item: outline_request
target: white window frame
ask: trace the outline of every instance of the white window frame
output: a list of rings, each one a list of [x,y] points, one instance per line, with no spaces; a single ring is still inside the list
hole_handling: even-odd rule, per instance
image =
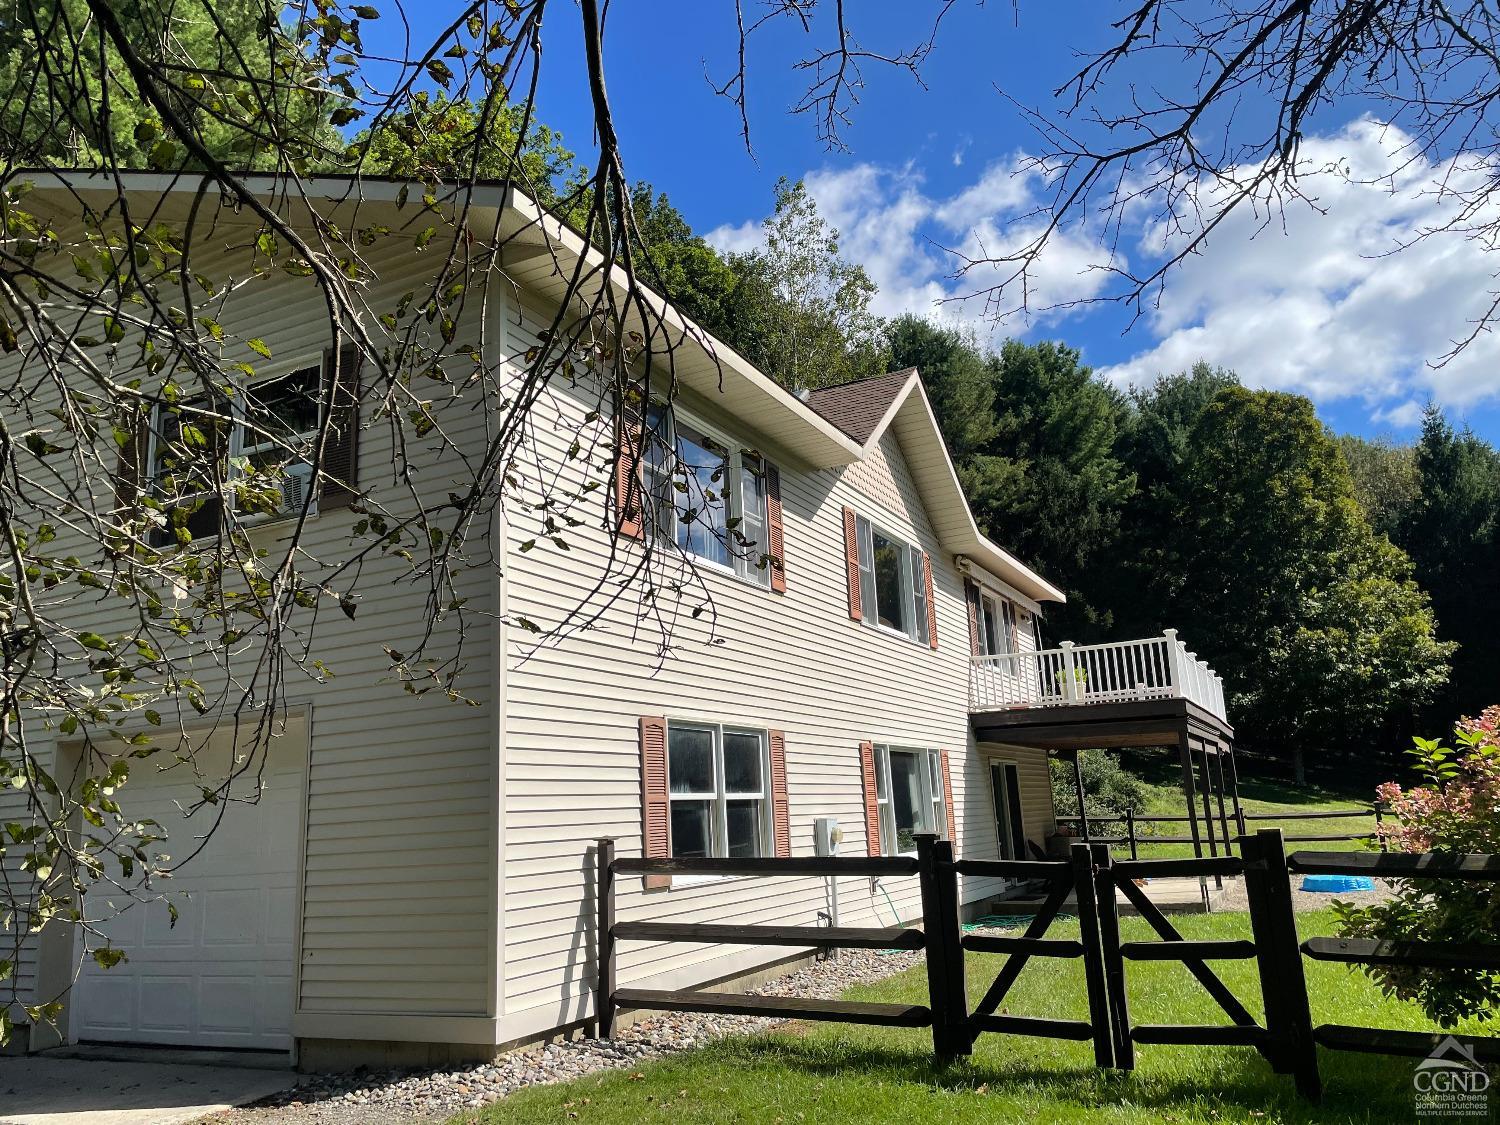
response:
[[[855,519],[856,552],[860,583],[862,623],[890,635],[901,637],[924,646],[930,644],[930,620],[926,596],[925,573],[925,553],[920,546],[904,536],[890,532],[886,527],[856,512]],[[909,617],[906,629],[897,629],[880,622],[878,604],[879,592],[874,563],[874,538],[877,534],[897,548],[901,557],[901,599]]]
[[[887,856],[916,854],[915,847],[904,851],[898,850],[898,832],[895,821],[890,760],[891,753],[909,754],[918,757],[918,775],[921,792],[920,801],[933,817],[932,831],[940,837],[946,836],[947,816],[946,791],[942,778],[941,750],[892,744],[874,746],[876,775],[877,809],[880,820],[882,851]]]
[[[242,475],[241,463],[247,458],[266,449],[281,448],[277,442],[250,441],[246,400],[243,394],[237,394],[227,401],[230,432],[222,475],[225,491],[220,498],[227,512],[242,526],[255,526],[297,518],[301,511],[238,513],[235,509],[233,489],[227,487]],[[145,489],[153,491],[160,475],[157,470],[161,429],[165,413],[174,404],[157,403],[152,410],[148,431]],[[258,376],[238,389],[242,391],[312,370],[317,371],[320,387],[325,376],[324,359],[311,363],[295,363],[276,373]],[[214,493],[205,490],[178,498],[169,506],[168,511],[211,497]],[[318,491],[310,480],[311,497],[308,507],[308,516],[316,516],[318,509]],[[194,393],[180,400],[185,407],[206,398],[204,394]],[[294,435],[291,440],[314,439],[319,431],[315,429]],[[321,410],[326,411],[327,403],[321,403]],[[183,419],[190,421],[193,415],[187,414]]]
[[[728,836],[727,807],[730,800],[756,799],[761,802],[758,857],[774,856],[774,830],[770,770],[769,732],[766,728],[684,718],[668,719],[666,737],[669,855],[676,856],[675,843],[671,838],[671,803],[707,801],[712,803],[710,822],[710,857],[728,859]],[[674,729],[708,732],[712,735],[714,792],[674,793],[671,782],[671,737]],[[759,794],[727,791],[725,771],[724,738],[726,734],[755,736],[759,741],[761,790]]]
[[[765,458],[717,428],[673,404],[656,401],[652,406],[662,412],[659,428],[652,433],[648,415],[642,440],[643,452],[641,459],[642,489],[648,534],[656,534],[701,565],[768,589],[771,583],[769,500],[765,483]],[[725,499],[730,565],[688,549],[678,542],[678,491],[671,485],[676,472],[678,422],[729,451],[726,478],[721,487]],[[654,465],[648,450],[654,440],[658,449],[667,450],[661,468]],[[674,500],[663,515],[656,501],[659,488]],[[760,481],[752,511],[746,489],[750,481]],[[741,546],[735,535],[755,541],[753,546]]]

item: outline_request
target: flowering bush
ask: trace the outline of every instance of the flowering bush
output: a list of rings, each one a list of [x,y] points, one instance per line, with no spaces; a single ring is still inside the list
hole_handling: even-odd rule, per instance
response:
[[[1407,852],[1500,853],[1500,706],[1487,708],[1479,718],[1462,720],[1455,729],[1453,747],[1438,740],[1416,739],[1412,750],[1425,783],[1406,790],[1393,780],[1377,787],[1378,798],[1389,806],[1394,821],[1381,827],[1381,835],[1392,849]],[[1479,883],[1454,879],[1397,880],[1394,896],[1386,902],[1362,908],[1343,903],[1335,903],[1341,936],[1392,941],[1419,941],[1444,944],[1500,942],[1500,882]],[[1365,972],[1378,981],[1387,994],[1416,1002],[1441,1026],[1448,1027],[1465,1017],[1489,1019],[1500,1013],[1500,971],[1477,969],[1436,969],[1401,966],[1365,966]]]

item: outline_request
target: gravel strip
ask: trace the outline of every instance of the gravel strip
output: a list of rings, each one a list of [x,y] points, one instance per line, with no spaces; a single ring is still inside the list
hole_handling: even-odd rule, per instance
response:
[[[513,1052],[491,1062],[441,1069],[382,1069],[300,1076],[299,1086],[253,1105],[203,1119],[206,1125],[432,1125],[468,1108],[480,1107],[528,1086],[567,1081],[605,1070],[630,1067],[727,1036],[757,1033],[784,1022],[768,1018],[697,1013],[659,1013],[622,1029],[609,1041],[581,1039]],[[835,999],[852,986],[891,977],[921,962],[921,953],[844,950],[836,960],[821,961],[788,974],[753,990],[756,994]],[[1364,904],[1381,901],[1391,895],[1388,883],[1378,882],[1375,892],[1320,894],[1292,890],[1297,912],[1324,909],[1335,899]],[[1248,910],[1243,879],[1232,879],[1215,905],[1216,913]]]
[[[581,1039],[513,1052],[491,1062],[435,1070],[385,1069],[302,1076],[298,1086],[259,1103],[202,1119],[219,1125],[419,1125],[441,1121],[466,1108],[482,1106],[527,1086],[567,1081],[604,1070],[622,1068],[728,1036],[754,1033],[784,1022],[768,1018],[694,1013],[663,1013],[622,1028],[611,1041]],[[753,990],[756,994],[834,999],[853,986],[890,977],[921,962],[921,953],[843,950],[837,959],[817,962]]]

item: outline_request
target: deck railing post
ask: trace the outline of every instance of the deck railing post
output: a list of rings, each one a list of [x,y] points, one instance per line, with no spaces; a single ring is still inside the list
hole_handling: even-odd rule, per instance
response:
[[[1169,628],[1163,634],[1166,640],[1166,651],[1169,686],[1173,697],[1185,697],[1185,673],[1183,655],[1185,650],[1178,640],[1177,630]]]
[[[1064,681],[1063,690],[1064,698],[1074,702],[1081,698],[1081,694],[1077,680],[1077,673],[1078,667],[1074,650],[1076,644],[1071,641],[1062,641],[1060,647],[1062,656]]]
[[[596,845],[596,882],[595,887],[597,920],[596,931],[595,1038],[612,1038],[616,1008],[614,1000],[615,986],[614,946],[615,900],[615,878],[613,870],[615,855],[615,841],[610,838],[601,838]]]
[[[1321,1100],[1322,1089],[1302,958],[1298,940],[1289,873],[1281,830],[1270,828],[1242,839],[1247,894],[1274,1069],[1279,1073],[1292,1073],[1299,1094],[1315,1102]]]

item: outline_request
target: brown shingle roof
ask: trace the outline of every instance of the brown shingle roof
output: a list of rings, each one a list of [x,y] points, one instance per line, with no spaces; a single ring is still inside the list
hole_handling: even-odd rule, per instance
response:
[[[807,401],[810,407],[857,442],[864,444],[870,437],[916,369],[908,368],[897,372],[844,384],[812,390]]]

